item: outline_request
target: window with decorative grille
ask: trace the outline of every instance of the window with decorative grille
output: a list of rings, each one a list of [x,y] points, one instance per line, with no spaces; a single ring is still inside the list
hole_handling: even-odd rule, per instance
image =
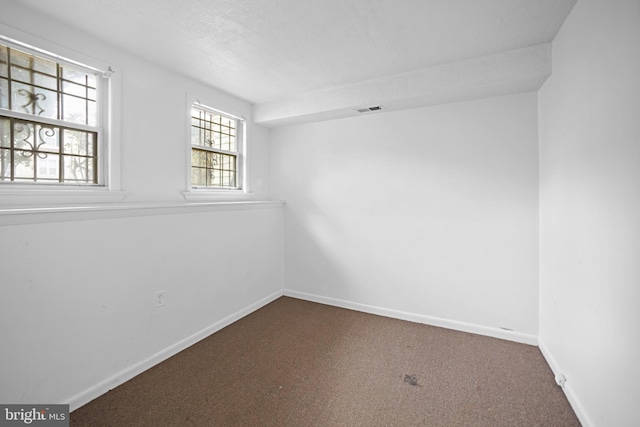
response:
[[[0,39],[0,184],[15,183],[79,185],[102,186],[106,179],[102,164],[102,97],[103,75],[95,70],[21,47],[3,43]]]
[[[191,188],[241,189],[240,160],[244,121],[235,117],[194,104],[191,109]]]

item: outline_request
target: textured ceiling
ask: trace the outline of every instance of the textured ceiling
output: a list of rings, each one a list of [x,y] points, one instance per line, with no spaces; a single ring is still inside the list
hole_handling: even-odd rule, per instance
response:
[[[546,43],[552,41],[576,0],[221,0],[13,0],[97,36],[136,54],[226,91],[255,104],[271,103],[308,93],[387,77],[448,63],[457,62]]]

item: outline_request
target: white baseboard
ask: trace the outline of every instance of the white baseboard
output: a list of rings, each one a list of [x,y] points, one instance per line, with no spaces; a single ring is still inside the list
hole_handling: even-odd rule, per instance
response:
[[[284,289],[284,295],[295,298],[363,312],[388,317],[450,329],[482,335],[526,344],[533,345],[538,345],[538,340],[536,335],[529,334],[478,325],[446,319],[420,314],[413,313],[364,304],[328,297],[287,289]]]
[[[82,406],[121,384],[129,380],[165,360],[203,339],[251,313],[275,300],[283,295],[282,291],[280,290],[252,304],[245,308],[234,313],[174,344],[106,379],[82,392],[77,394],[66,401],[70,406],[70,412]]]
[[[584,409],[571,384],[570,378],[566,378],[566,380],[561,388],[562,389],[577,417],[583,427],[591,427],[593,424]],[[542,354],[546,360],[553,373],[556,378],[565,374],[542,340],[539,340],[538,346]]]

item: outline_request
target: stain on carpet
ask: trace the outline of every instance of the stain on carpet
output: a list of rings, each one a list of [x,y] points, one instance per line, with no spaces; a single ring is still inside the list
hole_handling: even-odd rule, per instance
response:
[[[408,383],[412,386],[422,386],[418,383],[418,379],[416,375],[410,375],[406,374],[404,378],[404,382]]]

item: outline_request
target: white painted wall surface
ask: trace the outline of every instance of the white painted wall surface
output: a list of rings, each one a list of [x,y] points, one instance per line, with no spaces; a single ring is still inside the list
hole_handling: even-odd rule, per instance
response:
[[[540,125],[540,228],[541,234],[540,343],[555,371],[564,373],[567,379],[565,390],[584,425],[603,426],[640,426],[640,365],[640,171],[640,2],[633,0],[600,1],[596,0],[579,0],[553,43],[553,74],[539,93]]]
[[[139,209],[123,210],[113,213],[26,214],[22,217],[5,212],[0,215],[0,403],[71,403],[72,409],[158,362],[282,293],[282,205],[275,204],[247,206],[195,208]],[[26,10],[10,2],[4,2],[0,16],[0,23],[14,27],[119,68],[122,84],[120,115],[122,190],[126,191],[125,205],[142,202],[182,203],[186,182],[187,91],[198,96],[211,105],[247,117],[250,161],[250,186],[257,199],[266,199],[269,193],[269,131],[251,123],[251,105],[222,92],[163,69],[161,64],[150,64],[87,35]],[[42,205],[40,196],[1,196],[0,211],[20,205]],[[155,292],[165,290],[167,307],[154,309]]]
[[[275,198],[285,200],[285,289],[294,292],[496,329],[505,328],[536,337],[538,325],[538,177],[537,148],[537,97],[534,92],[516,95],[272,129],[272,190]]]
[[[196,213],[32,224],[0,227],[2,286],[0,308],[0,401],[7,403],[33,403],[44,402],[82,404],[181,349],[179,344],[190,343],[215,331],[214,325],[261,301],[282,293],[282,208],[276,204],[263,207],[217,210],[213,208]],[[165,291],[165,307],[155,308],[156,291]]]

